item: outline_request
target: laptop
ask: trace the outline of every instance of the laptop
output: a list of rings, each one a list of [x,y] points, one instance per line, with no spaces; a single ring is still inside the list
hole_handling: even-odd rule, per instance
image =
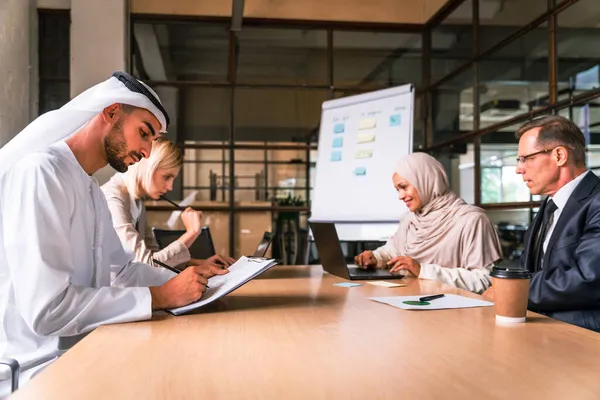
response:
[[[216,254],[209,227],[205,226],[201,228],[201,233],[189,250],[192,258],[201,259],[207,259]],[[160,249],[163,249],[184,234],[186,230],[166,230],[154,228],[152,230]],[[267,251],[275,235],[270,232],[264,232],[264,233],[252,257],[265,257]]]
[[[269,232],[264,232],[264,233],[252,257],[265,257],[267,251],[274,237],[273,233]]]
[[[334,223],[326,222],[309,222],[312,233],[323,268],[327,272],[351,280],[399,279],[403,278],[405,274],[390,273],[389,270],[372,268],[366,269],[352,265],[347,266]]]
[[[207,259],[216,254],[210,230],[208,226],[202,226],[200,234],[189,249],[191,257],[197,259]],[[168,230],[152,228],[152,230],[159,248],[163,249],[183,235],[187,231],[183,230]]]

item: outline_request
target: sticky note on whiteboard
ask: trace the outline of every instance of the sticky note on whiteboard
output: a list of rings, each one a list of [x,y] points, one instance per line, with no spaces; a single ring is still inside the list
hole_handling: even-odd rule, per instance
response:
[[[390,116],[390,126],[397,126],[401,125],[401,114],[395,114]]]
[[[339,123],[334,125],[334,133],[344,133],[345,127],[343,123]]]
[[[361,133],[357,135],[357,143],[364,143],[373,142],[375,139],[375,134],[369,133]]]
[[[343,137],[335,137],[333,140],[332,147],[337,148],[342,147],[343,145]]]
[[[363,119],[359,121],[358,126],[358,130],[361,130],[372,129],[376,127],[377,123],[376,119],[372,119],[368,118],[367,119]]]
[[[356,159],[367,158],[371,158],[373,154],[373,150],[371,149],[361,149],[356,151],[355,156]]]
[[[354,170],[354,175],[358,176],[362,176],[366,175],[366,168],[364,167],[356,167]]]
[[[342,159],[342,152],[340,151],[335,151],[331,153],[331,161],[334,162],[341,161]]]

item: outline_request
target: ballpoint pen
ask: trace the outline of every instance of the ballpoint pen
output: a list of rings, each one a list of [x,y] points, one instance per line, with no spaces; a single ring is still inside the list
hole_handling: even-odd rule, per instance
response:
[[[444,294],[439,294],[435,295],[427,296],[419,298],[420,303],[421,302],[425,302],[429,301],[443,297],[444,297]]]
[[[165,268],[177,274],[179,274],[181,271],[178,270],[163,263],[153,258],[153,262],[154,262],[160,266]],[[206,287],[208,289],[210,288],[207,284]]]
[[[163,263],[153,258],[153,262],[164,268],[165,268],[177,274],[179,274],[181,271],[178,270]]]
[[[163,196],[160,196],[161,199],[166,201],[173,205],[174,206],[178,209],[183,211],[184,209],[185,211],[185,207],[182,207],[176,203],[167,198]]]

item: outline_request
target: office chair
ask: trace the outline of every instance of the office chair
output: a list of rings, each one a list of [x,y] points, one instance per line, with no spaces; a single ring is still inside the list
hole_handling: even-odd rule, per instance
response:
[[[4,365],[8,366],[10,370],[11,382],[11,394],[18,389],[19,381],[20,366],[17,360],[9,358],[0,358],[0,365]]]
[[[21,364],[16,360],[11,358],[0,358],[0,365],[5,365],[9,367],[11,380],[11,393],[17,390],[19,385],[20,374],[30,370],[30,369],[39,367],[43,364],[47,364],[43,368],[39,368],[28,378],[32,379],[39,373],[52,363],[49,361],[54,361],[67,351],[63,349],[25,363]],[[6,380],[8,375],[4,373],[0,373],[0,380]]]
[[[164,229],[152,228],[152,231],[155,237],[156,241],[158,245],[161,250],[163,249],[176,240],[186,232],[185,230],[168,230]]]
[[[216,253],[210,230],[208,226],[203,226],[200,234],[189,250],[192,258],[201,259],[206,259],[216,254]],[[176,240],[185,233],[185,230],[169,230],[154,228],[151,228],[157,243],[161,250]]]

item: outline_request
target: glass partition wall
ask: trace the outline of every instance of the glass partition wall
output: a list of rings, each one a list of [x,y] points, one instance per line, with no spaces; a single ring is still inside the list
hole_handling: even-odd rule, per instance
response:
[[[230,31],[230,20],[191,20],[169,16],[155,17],[132,15],[131,69],[133,73],[150,84],[160,94],[173,122],[167,135],[184,149],[185,163],[171,198],[175,201],[195,192],[198,205],[209,220],[216,249],[235,255],[252,253],[264,229],[279,232],[272,249],[275,255],[288,263],[300,263],[303,258],[314,176],[321,108],[322,103],[327,100],[413,82],[421,90],[423,26],[398,26],[304,23],[244,19],[241,31]],[[168,213],[168,208],[158,203],[148,205],[149,211]],[[423,132],[423,123],[416,123],[416,130]]]
[[[588,167],[596,173],[600,172],[600,83],[600,58],[595,53],[599,51],[594,44],[600,35],[596,22],[600,16],[600,2],[592,0],[529,0],[506,2],[498,0],[461,0],[452,3],[445,15],[427,26],[431,38],[423,54],[431,54],[430,69],[431,83],[424,89],[426,122],[427,151],[434,154],[446,152],[450,149],[462,149],[452,164],[453,188],[466,200],[484,208],[499,229],[506,258],[518,256],[522,234],[534,217],[541,200],[540,196],[531,196],[520,176],[515,173],[517,144],[514,134],[520,125],[533,117],[556,114],[569,118],[579,125],[588,139]]]
[[[519,125],[532,117],[548,114],[561,114],[577,122],[589,137],[588,164],[594,172],[600,171],[600,70],[598,50],[600,3],[595,0],[451,0],[424,25],[404,26],[269,21],[244,19],[241,31],[231,32],[229,19],[194,20],[171,17],[132,16],[131,72],[149,82],[164,100],[174,122],[168,135],[185,150],[185,165],[172,199],[177,199],[197,190],[196,199],[227,228],[224,250],[234,254],[249,249],[258,233],[252,226],[266,226],[285,234],[274,246],[279,255],[287,253],[289,263],[300,262],[313,184],[321,105],[326,100],[408,83],[416,84],[414,150],[433,153],[446,167],[453,189],[468,202],[485,208],[499,228],[507,254],[515,254],[515,242],[534,216],[541,198],[532,196],[515,172],[517,144],[514,133]],[[246,236],[253,239],[240,247]]]

